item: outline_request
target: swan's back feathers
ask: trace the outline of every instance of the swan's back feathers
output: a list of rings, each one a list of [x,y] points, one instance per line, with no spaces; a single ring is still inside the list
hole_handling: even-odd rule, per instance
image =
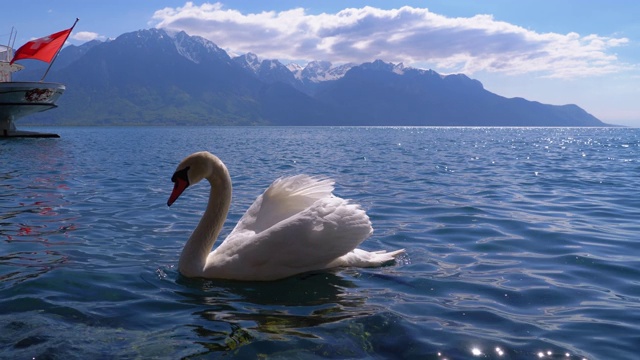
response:
[[[259,196],[242,218],[241,218],[233,232],[240,231],[250,231],[255,233],[259,233],[288,218],[308,208],[319,199],[333,197],[332,192],[334,188],[334,181],[330,179],[322,179],[313,177],[306,175],[298,175],[276,179],[272,184],[263,194]]]
[[[318,178],[302,174],[300,175],[280,178],[274,181],[272,185],[265,191],[265,194],[270,197],[279,197],[283,196],[290,197],[299,197],[311,199],[318,199],[330,196],[334,188],[334,181],[330,179]]]
[[[369,218],[359,206],[337,197],[327,197],[319,199],[306,209],[278,222],[272,226],[257,233],[247,228],[235,229],[216,250],[209,255],[210,263],[226,263],[224,269],[209,269],[213,273],[239,279],[272,280],[303,272],[337,266],[348,263],[338,260],[349,254],[373,232]],[[229,258],[227,254],[238,254]],[[229,271],[224,275],[222,271]]]
[[[208,263],[226,263],[223,269],[210,268],[211,272],[220,275],[223,270],[239,279],[248,278],[267,280],[288,276],[297,273],[325,268],[352,251],[373,232],[370,220],[363,209],[347,200],[332,195],[333,181],[328,179],[319,179],[303,175],[276,180],[263,194],[259,196],[224,242],[210,254]],[[228,254],[242,254],[229,257]]]

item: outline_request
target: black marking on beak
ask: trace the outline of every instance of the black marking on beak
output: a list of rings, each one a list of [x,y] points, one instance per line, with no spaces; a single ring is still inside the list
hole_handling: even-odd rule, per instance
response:
[[[188,171],[191,167],[187,167],[183,169],[175,172],[170,180],[175,184],[173,190],[167,202],[167,206],[171,206],[188,186],[190,185],[188,177]]]

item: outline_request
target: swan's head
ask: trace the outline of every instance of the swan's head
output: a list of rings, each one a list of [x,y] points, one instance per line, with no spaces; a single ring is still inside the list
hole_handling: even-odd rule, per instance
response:
[[[174,184],[173,190],[167,202],[167,206],[171,206],[184,191],[188,187],[197,183],[206,178],[210,179],[216,173],[216,169],[222,168],[226,174],[226,168],[218,158],[208,152],[204,151],[192,154],[181,161],[171,179]]]

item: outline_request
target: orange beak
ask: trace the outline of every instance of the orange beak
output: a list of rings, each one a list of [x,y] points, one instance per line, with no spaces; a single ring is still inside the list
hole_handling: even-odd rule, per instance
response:
[[[174,203],[183,192],[189,185],[190,184],[186,181],[181,179],[177,179],[174,184],[173,190],[167,202],[167,205],[170,206]]]
[[[170,206],[173,204],[189,185],[188,173],[189,167],[185,167],[187,168],[175,172],[171,179],[172,182],[174,182],[174,187],[170,196],[167,202],[167,205]]]

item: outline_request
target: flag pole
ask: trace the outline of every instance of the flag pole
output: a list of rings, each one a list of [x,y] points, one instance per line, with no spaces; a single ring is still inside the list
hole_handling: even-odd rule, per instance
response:
[[[70,35],[80,18],[76,18],[74,23],[72,27],[69,30],[63,42],[63,44],[57,51],[44,74],[40,80],[40,82],[43,82],[44,78],[45,78],[56,59],[64,44]]]

